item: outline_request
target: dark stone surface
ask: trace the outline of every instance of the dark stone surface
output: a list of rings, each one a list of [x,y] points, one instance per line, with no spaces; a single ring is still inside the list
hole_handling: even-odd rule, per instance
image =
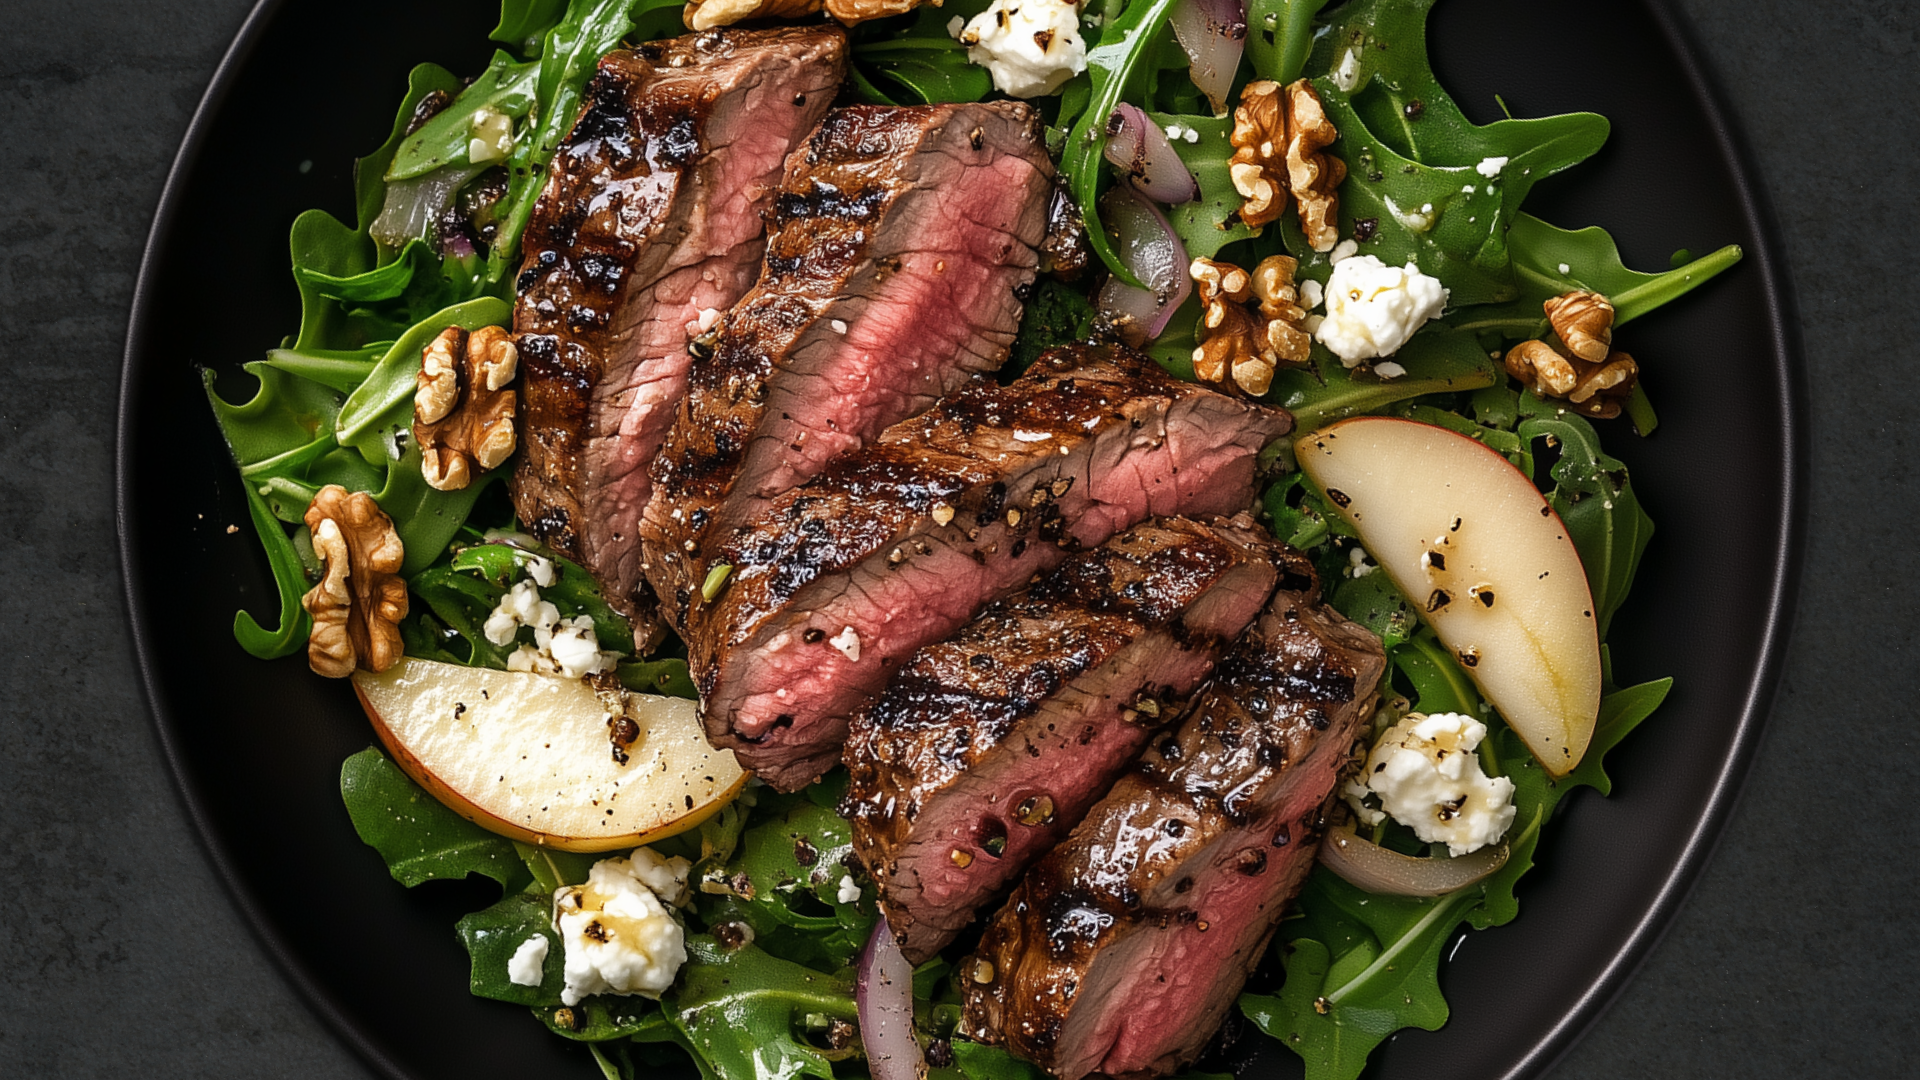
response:
[[[0,541],[9,570],[0,608],[0,744],[0,1076],[363,1077],[367,1071],[307,1012],[245,931],[195,841],[146,720],[124,621],[113,538],[111,445],[120,351],[139,256],[168,165],[206,81],[247,9],[244,0],[104,0],[71,6],[5,1],[0,69],[0,368]],[[1563,1077],[1907,1076],[1914,1029],[1920,889],[1904,801],[1920,792],[1910,688],[1919,613],[1903,559],[1920,527],[1920,494],[1908,458],[1920,409],[1916,260],[1920,260],[1920,12],[1902,0],[1682,0],[1769,184],[1796,282],[1809,362],[1813,442],[1812,525],[1800,616],[1774,720],[1746,795],[1697,891],[1638,977],[1554,1074]]]

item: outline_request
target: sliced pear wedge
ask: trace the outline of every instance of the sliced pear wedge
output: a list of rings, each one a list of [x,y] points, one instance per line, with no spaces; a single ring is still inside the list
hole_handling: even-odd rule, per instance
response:
[[[1387,417],[1361,417],[1334,423],[1300,440],[1295,447],[1300,466],[1354,530],[1370,555],[1410,599],[1484,694],[1553,777],[1563,776],[1577,766],[1589,745],[1600,707],[1601,669],[1597,628],[1588,581],[1565,526],[1530,480],[1499,454],[1469,437],[1426,423]]]
[[[483,827],[510,838],[569,851],[592,852],[630,848],[693,828],[734,798],[748,778],[729,751],[717,751],[707,743],[692,700],[626,693],[626,713],[639,727],[639,737],[625,747],[626,763],[614,760],[607,704],[583,681],[526,672],[507,672],[407,658],[384,673],[355,672],[352,683],[383,744],[406,773],[446,805]]]

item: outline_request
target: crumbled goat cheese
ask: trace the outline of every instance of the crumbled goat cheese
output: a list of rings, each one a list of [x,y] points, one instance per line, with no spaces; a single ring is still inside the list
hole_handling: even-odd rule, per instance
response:
[[[508,670],[562,675],[571,679],[615,668],[620,654],[600,650],[591,617],[584,615],[563,619],[553,603],[540,599],[537,579],[518,582],[511,587],[482,626],[488,640],[499,647],[512,643],[522,625],[534,630],[535,644],[523,644],[507,657]],[[551,563],[547,577],[552,580]]]
[[[1558,272],[1564,276],[1570,274],[1571,269],[1570,264],[1564,263],[1560,263],[1558,266]]]
[[[535,934],[521,943],[507,963],[508,978],[511,983],[523,986],[539,986],[543,980],[543,968],[550,946],[548,938],[541,934]]]
[[[1358,253],[1358,242],[1352,238],[1348,238],[1339,242],[1329,254],[1329,263],[1335,266]]]
[[[1317,281],[1309,279],[1299,284],[1298,291],[1301,304],[1308,311],[1318,308],[1324,299],[1324,291],[1322,285]]]
[[[1490,156],[1478,163],[1475,168],[1477,173],[1491,180],[1497,177],[1511,159],[1505,156]]]
[[[1075,75],[1086,70],[1086,46],[1079,33],[1077,5],[1056,0],[994,0],[991,6],[956,32],[952,21],[948,29],[968,50],[968,61],[988,69],[997,89],[1014,97],[1027,98],[1051,94]]]
[[[656,999],[670,985],[687,958],[684,928],[667,909],[687,895],[688,860],[682,858],[664,859],[644,846],[625,859],[606,859],[592,865],[585,885],[560,888],[555,894],[556,924],[565,950],[563,1003],[569,1007],[592,994],[640,995]]]
[[[483,107],[474,113],[470,122],[468,150],[469,161],[476,166],[504,159],[511,155],[513,145],[512,118],[496,110]]]
[[[1373,370],[1382,380],[1389,380],[1401,377],[1407,373],[1405,367],[1393,361],[1384,361],[1374,365]]]
[[[1357,545],[1349,550],[1349,559],[1351,566],[1350,576],[1354,578],[1364,577],[1374,572],[1378,569],[1377,565],[1373,564],[1363,548]]]
[[[1411,262],[1404,268],[1388,266],[1370,254],[1338,261],[1326,288],[1326,317],[1313,334],[1351,368],[1363,360],[1393,355],[1423,324],[1442,313],[1449,294],[1437,279],[1421,273]]]
[[[542,557],[534,556],[527,561],[526,566],[529,575],[538,587],[543,588],[551,586],[557,578],[556,570],[552,561]]]
[[[843,654],[851,661],[857,662],[860,658],[861,642],[859,635],[853,627],[847,625],[839,634],[830,639],[828,643]]]
[[[1411,713],[1384,734],[1367,759],[1362,775],[1342,790],[1363,821],[1373,825],[1385,814],[1411,829],[1422,842],[1447,844],[1452,856],[1465,855],[1502,839],[1517,814],[1512,802],[1514,784],[1506,777],[1487,777],[1474,750],[1487,735],[1486,725],[1464,714],[1447,713],[1428,716]],[[1380,810],[1374,810],[1360,801],[1369,794],[1379,797]]]
[[[856,903],[861,897],[862,891],[854,882],[850,875],[843,875],[838,885],[837,902],[841,904],[849,904]]]

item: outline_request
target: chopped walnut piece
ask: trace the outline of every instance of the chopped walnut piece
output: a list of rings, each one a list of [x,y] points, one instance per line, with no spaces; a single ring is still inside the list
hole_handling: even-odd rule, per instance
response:
[[[1637,382],[1638,365],[1629,354],[1606,347],[1598,362],[1576,353],[1570,345],[1557,345],[1541,340],[1528,340],[1507,351],[1504,360],[1507,371],[1539,396],[1564,399],[1585,415],[1604,419],[1618,416]],[[1591,344],[1603,336],[1610,341],[1611,305],[1599,294],[1575,292],[1547,301],[1545,306],[1564,343],[1566,333],[1578,336],[1589,353],[1597,351]],[[1580,314],[1604,308],[1606,324],[1595,334],[1593,316]],[[1556,304],[1563,313],[1570,310],[1586,323],[1578,327],[1573,319],[1554,318]]]
[[[1201,258],[1192,261],[1189,274],[1197,282],[1202,314],[1195,333],[1199,344],[1192,354],[1196,376],[1206,382],[1232,386],[1254,397],[1267,393],[1278,366],[1306,363],[1312,341],[1299,326],[1303,316],[1292,281],[1297,262],[1282,255],[1265,259],[1252,274],[1232,264]],[[1260,300],[1257,314],[1247,304],[1253,298]]]
[[[1235,151],[1229,159],[1229,175],[1235,189],[1245,200],[1239,212],[1240,219],[1251,227],[1258,228],[1277,220],[1284,211],[1287,171],[1284,154],[1286,144],[1285,121],[1279,84],[1269,80],[1258,80],[1247,84],[1242,90],[1229,140]]]
[[[1256,229],[1277,220],[1285,209],[1286,193],[1291,190],[1306,237],[1315,252],[1331,251],[1338,241],[1338,187],[1347,174],[1343,161],[1322,151],[1339,137],[1309,81],[1303,78],[1283,88],[1268,79],[1249,83],[1242,91],[1229,140],[1235,151],[1229,160],[1229,177],[1245,201],[1239,212],[1242,221]]]
[[[424,349],[415,400],[414,436],[422,452],[422,473],[428,484],[438,490],[463,490],[469,483],[476,464],[480,472],[497,467],[512,453],[516,444],[514,422],[518,395],[505,387],[517,374],[517,351],[507,330],[489,325],[469,333],[455,326],[445,330]]]
[[[1615,311],[1607,297],[1590,291],[1575,290],[1544,301],[1543,308],[1555,332],[1573,355],[1581,359],[1597,363],[1607,360],[1611,347],[1611,331]]]
[[[940,0],[826,0],[825,6],[828,14],[845,25],[854,25],[864,21],[908,13],[928,3],[940,7]]]
[[[1287,139],[1284,150],[1288,181],[1298,208],[1301,225],[1312,248],[1319,253],[1332,250],[1338,241],[1338,188],[1346,175],[1346,166],[1340,159],[1322,151],[1338,138],[1338,132],[1328,118],[1309,80],[1301,79],[1287,86]]]
[[[305,515],[316,555],[324,562],[324,576],[303,598],[303,606],[314,617],[308,652],[310,666],[316,673],[333,678],[347,677],[358,667],[379,673],[394,665],[402,655],[403,645],[398,623],[408,614],[408,589],[399,574],[405,550],[392,522],[369,495],[329,484],[316,494]]]

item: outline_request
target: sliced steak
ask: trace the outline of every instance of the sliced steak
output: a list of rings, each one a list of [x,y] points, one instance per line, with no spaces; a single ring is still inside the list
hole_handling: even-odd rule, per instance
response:
[[[955,636],[917,651],[877,701],[854,719],[844,755],[852,780],[840,812],[852,822],[855,849],[879,886],[882,908],[907,957],[918,964],[944,946],[1031,863],[1064,838],[1174,711],[1264,607],[1277,582],[1273,545],[1266,531],[1245,516],[1211,525],[1175,517],[1143,523],[1061,564],[1027,590],[991,606]]]
[[[514,320],[522,374],[524,410],[521,459],[511,485],[519,518],[535,535],[593,571],[616,607],[644,618],[649,606],[642,591],[637,527],[651,487],[647,470],[685,389],[690,338],[747,291],[759,269],[762,219],[786,157],[825,112],[844,74],[847,41],[840,30],[820,28],[702,33],[607,54],[586,91],[584,110],[552,163],[549,180],[528,223]]]
[[[1281,591],[1168,736],[1160,740],[1090,813],[1065,844],[1034,865],[989,926],[974,958],[962,964],[967,998],[961,1029],[969,1038],[1004,1045],[1065,1080],[1098,1075],[1124,1080],[1170,1074],[1194,1060],[1230,1008],[1312,865],[1336,778],[1373,708],[1385,658],[1375,637],[1318,603],[1309,563],[1290,551]]]
[[[838,761],[850,716],[872,700],[913,651],[958,629],[989,603],[1029,583],[1035,574],[1151,516],[1234,514],[1252,505],[1257,452],[1291,427],[1289,415],[1170,377],[1143,355],[1101,346],[1073,346],[1051,351],[1009,387],[978,383],[951,395],[924,416],[892,427],[863,451],[838,461],[810,485],[776,498],[760,518],[722,544],[711,561],[734,568],[721,593],[689,615],[689,657],[704,704],[708,735],[778,788],[798,788]]]
[[[1004,363],[1022,316],[1019,298],[1035,276],[1048,225],[1053,173],[1038,115],[1024,103],[1003,101],[903,108],[862,106],[833,111],[789,159],[773,213],[761,280],[728,314],[710,343],[711,357],[695,365],[679,417],[652,468],[656,488],[641,529],[647,575],[659,597],[687,596],[705,577],[710,541],[757,517],[772,497],[812,479],[830,459],[858,448],[894,423],[922,413],[940,397]],[[685,611],[669,609],[677,624]]]

